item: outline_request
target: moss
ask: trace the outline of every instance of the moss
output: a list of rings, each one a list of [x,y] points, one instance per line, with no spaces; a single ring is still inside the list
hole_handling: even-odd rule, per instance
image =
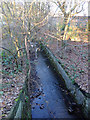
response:
[[[14,119],[19,108],[19,104],[22,103],[21,106],[22,104],[21,108],[20,113],[21,111],[20,115],[21,113],[21,119],[25,118],[26,119],[31,118],[31,110],[30,101],[28,96],[28,92],[26,82],[27,84],[27,77],[24,85],[21,91],[20,92],[19,96],[16,100],[16,102],[13,108],[12,108],[8,117],[8,119]],[[17,116],[18,118],[18,115]]]

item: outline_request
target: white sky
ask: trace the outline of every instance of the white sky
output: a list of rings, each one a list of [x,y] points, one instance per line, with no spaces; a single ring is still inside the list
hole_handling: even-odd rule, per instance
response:
[[[88,16],[88,10],[89,12],[88,7],[88,2],[85,3],[83,9],[84,7],[84,11],[83,11],[76,15],[79,16],[84,16],[82,15]],[[52,10],[52,14],[55,13],[55,12],[57,8],[57,6],[54,4],[52,4],[51,10],[52,8],[51,12]],[[58,7],[57,14],[58,14],[58,13],[60,10]]]
[[[77,16],[81,16],[85,15],[88,16],[88,10],[89,12],[88,7],[88,2],[86,2],[84,5],[84,11],[83,11],[78,14],[77,15]],[[53,4],[50,2],[51,8],[51,14],[53,15],[55,12],[57,8],[57,7],[53,2]],[[32,2],[34,0],[14,0],[17,2],[25,2],[23,1],[28,2]],[[37,0],[35,1],[40,1],[44,2],[49,1],[47,2],[51,1],[52,0]],[[3,1],[14,1],[12,0],[0,0],[0,2]],[[59,10],[60,11],[59,7],[56,13],[57,15]],[[83,0],[85,1],[90,1],[90,0]],[[68,0],[66,1],[69,2],[71,1],[69,0]],[[81,1],[79,0],[78,0],[79,2]],[[75,0],[71,0],[72,1],[73,1]]]

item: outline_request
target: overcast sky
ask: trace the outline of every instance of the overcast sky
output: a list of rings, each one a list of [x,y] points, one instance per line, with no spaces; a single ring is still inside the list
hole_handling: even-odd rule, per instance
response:
[[[77,16],[81,16],[85,15],[88,16],[88,10],[89,12],[88,7],[88,2],[86,2],[84,5],[84,11],[80,12],[82,13],[77,14]],[[51,7],[51,11],[52,15],[54,14],[57,8],[57,7],[54,3],[50,2]],[[28,2],[32,2],[34,0],[15,0],[16,3],[21,2],[25,2],[23,1]],[[41,1],[45,2],[48,1],[48,2],[52,0],[35,0],[37,1]],[[14,1],[12,0],[0,0],[0,2],[3,1]],[[56,13],[57,15],[60,10],[59,7]],[[67,2],[67,6],[70,1],[70,0],[68,0],[67,0],[68,3]],[[85,1],[90,1],[88,0],[83,0]],[[71,1],[75,1],[73,0],[71,0]],[[79,2],[81,1],[79,0],[78,0]],[[73,4],[72,3],[72,5],[73,5]],[[67,11],[68,11],[68,10],[67,9]]]
[[[83,9],[84,7],[84,11],[83,11],[78,14],[77,15],[77,16],[81,16],[85,15],[88,16],[88,2],[85,3]],[[54,4],[52,4],[52,13],[53,13],[57,10],[57,11],[57,15],[60,10],[58,7],[58,10],[57,9],[57,6]],[[67,11],[68,11],[68,10],[67,9]]]

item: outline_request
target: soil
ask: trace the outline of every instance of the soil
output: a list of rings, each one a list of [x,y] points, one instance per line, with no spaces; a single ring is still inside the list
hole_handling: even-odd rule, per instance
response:
[[[1,95],[1,102],[2,102],[0,107],[2,114],[0,117],[1,118],[7,118],[9,113],[10,113],[11,108],[12,108],[17,100],[19,94],[21,89],[22,89],[23,85],[25,81],[26,75],[26,66],[25,61],[24,59],[26,58],[24,57],[23,61],[25,62],[24,63],[22,71],[17,73],[18,74],[14,74],[14,76],[12,75],[8,75],[3,73],[2,76],[2,86],[0,86],[1,87],[1,91],[4,93]],[[36,97],[40,95],[41,92],[40,91],[38,85],[39,87],[39,76],[38,78],[37,73],[35,69],[35,64],[37,60],[35,57],[35,54],[33,48],[32,51],[30,53],[31,70],[31,72],[29,82],[28,89],[28,93],[32,93],[28,95],[30,96],[30,99],[31,101]],[[2,66],[3,69],[6,69],[6,66]],[[12,70],[8,69],[8,73],[9,72]]]
[[[24,74],[19,72],[19,73],[15,75],[15,77],[10,76],[12,77],[7,76],[9,77],[6,76],[6,78],[3,74],[2,82],[3,80],[2,84],[2,88],[3,94],[1,97],[2,103],[1,108],[2,112],[2,116],[0,117],[5,118],[8,116],[8,115],[12,107],[15,103],[17,101],[15,101],[17,98],[21,89],[22,89],[24,83],[25,77],[25,75]]]
[[[53,53],[56,57],[56,58],[60,60],[60,63],[63,67],[72,81],[73,82],[75,81],[80,87],[80,88],[88,93],[90,93],[88,84],[88,44],[84,42],[78,42],[72,41],[68,41],[68,43],[65,47],[61,47],[61,41],[59,41],[58,46],[58,50],[57,47],[57,40],[56,42],[54,39],[53,44],[49,44],[48,46]]]

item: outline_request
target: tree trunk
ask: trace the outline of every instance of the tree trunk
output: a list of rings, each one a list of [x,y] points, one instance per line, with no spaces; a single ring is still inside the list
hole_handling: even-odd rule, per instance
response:
[[[62,46],[64,46],[65,45],[64,40],[66,40],[66,35],[68,28],[68,24],[70,20],[70,14],[65,14],[64,16],[64,20],[63,27],[64,25],[63,29],[64,33],[63,34]]]
[[[31,84],[32,86],[31,76],[30,78],[31,74],[31,70],[30,59],[29,49],[29,45],[27,41],[27,34],[25,37],[25,46],[27,55],[28,63],[29,61],[29,66],[26,67],[28,67],[27,71],[28,73],[27,74],[27,79],[28,77],[27,81],[27,85],[28,91],[31,96],[32,92],[32,89]],[[28,70],[29,70],[30,71],[28,71]]]
[[[25,45],[27,56],[27,57],[29,64],[29,75],[31,71],[30,59],[29,48],[27,41],[27,34],[25,37]]]

